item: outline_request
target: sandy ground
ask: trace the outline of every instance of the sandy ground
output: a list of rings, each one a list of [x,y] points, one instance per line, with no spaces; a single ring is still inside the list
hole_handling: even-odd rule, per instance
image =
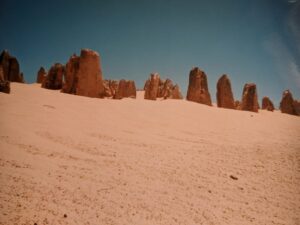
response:
[[[300,117],[273,112],[262,111],[255,113],[221,109],[181,100],[154,101],[143,100],[140,92],[138,99],[105,100],[75,96],[40,88],[36,83],[31,85],[12,83],[12,91],[10,95],[0,93],[0,225],[18,224],[73,224],[87,225],[106,224],[120,225],[131,224],[182,224],[227,225],[256,224],[278,224],[300,225]],[[231,175],[237,178],[232,180]]]

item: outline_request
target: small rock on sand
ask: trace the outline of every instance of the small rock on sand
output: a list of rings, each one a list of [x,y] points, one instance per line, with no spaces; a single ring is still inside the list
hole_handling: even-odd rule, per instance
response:
[[[230,178],[234,180],[238,180],[238,178],[236,176],[230,175]]]

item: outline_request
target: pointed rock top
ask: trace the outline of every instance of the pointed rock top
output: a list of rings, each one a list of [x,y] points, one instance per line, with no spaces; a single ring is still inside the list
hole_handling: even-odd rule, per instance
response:
[[[223,74],[220,78],[219,80],[228,79],[229,81],[229,78],[227,74]]]
[[[208,88],[207,76],[204,71],[200,70],[198,67],[194,67],[190,72],[189,77],[189,82],[187,94],[187,99],[188,101],[192,101],[211,106],[212,105],[211,100],[210,94]]]
[[[234,99],[232,91],[231,84],[230,80],[226,74],[223,74],[219,79],[217,83],[217,106],[220,107],[224,108],[235,109]]]
[[[99,54],[97,52],[90,49],[81,49],[81,57],[89,57],[87,56],[99,57]]]
[[[284,91],[283,94],[284,95],[292,95],[292,94],[289,89],[288,89]]]
[[[281,102],[280,103],[280,109],[282,113],[285,113],[293,115],[298,115],[294,104],[294,100],[291,92],[289,91],[291,90],[285,90],[283,93]]]
[[[264,109],[270,111],[274,111],[274,109],[275,109],[273,104],[269,97],[265,96],[262,98],[262,109]]]
[[[9,55],[10,57],[9,51],[6,49],[4,49],[1,54],[2,55]]]
[[[155,72],[153,74],[152,72],[150,76],[153,77],[159,77],[160,76],[159,73]]]
[[[198,67],[193,67],[190,72],[192,74],[205,74],[205,72],[201,69]]]
[[[9,60],[11,57],[8,51],[9,50],[3,50],[1,54],[0,55],[0,62],[2,62],[4,60]]]
[[[246,83],[244,87],[245,88],[256,87],[256,84],[254,83]]]
[[[251,83],[246,83],[244,86],[241,105],[241,110],[248,111],[258,112],[259,107],[257,94],[256,85],[257,84]]]
[[[45,72],[46,71],[44,67],[40,67],[39,72]]]

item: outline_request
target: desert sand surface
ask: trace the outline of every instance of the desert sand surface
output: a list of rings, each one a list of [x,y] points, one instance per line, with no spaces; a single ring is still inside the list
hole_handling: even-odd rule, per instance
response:
[[[182,100],[164,100],[152,101],[143,99],[143,92],[138,92],[138,98],[118,100],[89,98],[66,94],[51,90],[43,89],[38,84],[27,84],[11,83],[11,95],[0,93],[0,166],[0,225],[45,224],[93,225],[100,224],[111,225],[142,224],[180,224],[227,225],[255,224],[300,225],[300,117],[275,112],[261,111],[257,113],[217,108]]]

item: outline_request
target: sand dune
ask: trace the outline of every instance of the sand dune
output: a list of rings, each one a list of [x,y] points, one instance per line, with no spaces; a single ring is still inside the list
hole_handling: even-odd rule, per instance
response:
[[[257,113],[223,109],[180,100],[152,101],[143,99],[143,93],[139,91],[137,100],[131,99],[115,100],[90,98],[71,95],[41,88],[37,85],[12,83],[12,91],[10,95],[0,93],[0,105],[1,109],[0,122],[0,225],[17,224],[106,224],[205,224],[210,225],[228,224],[232,225],[249,224],[284,224],[295,225],[300,224],[300,117],[275,112],[261,111]]]

